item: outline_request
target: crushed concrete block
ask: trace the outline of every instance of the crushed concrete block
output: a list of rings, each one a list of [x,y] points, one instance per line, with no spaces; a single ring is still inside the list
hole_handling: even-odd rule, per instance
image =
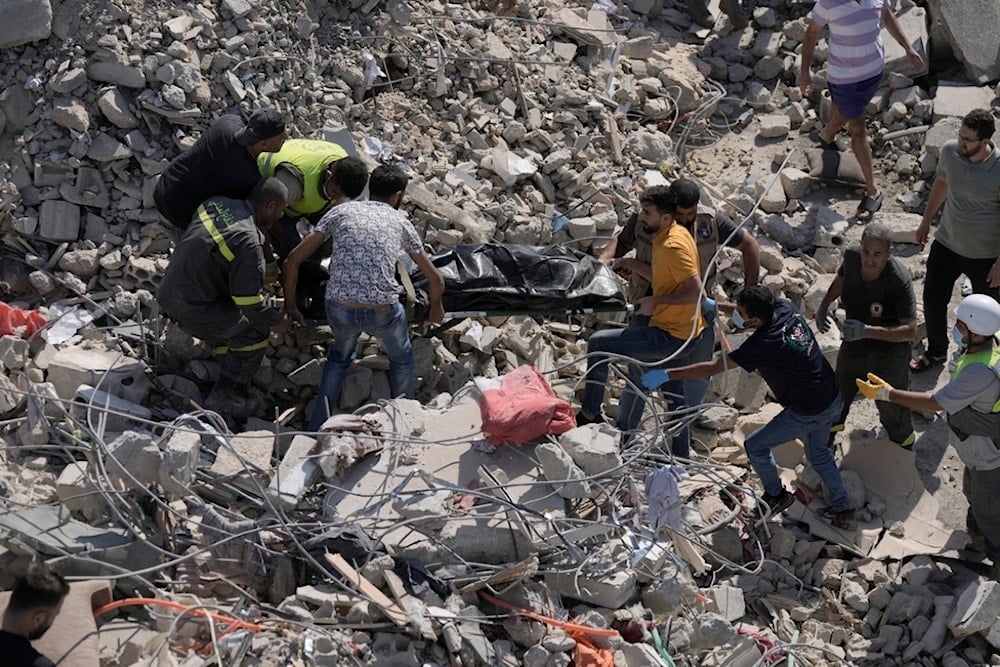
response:
[[[569,455],[575,464],[581,468],[588,476],[599,475],[620,468],[623,464],[619,449],[620,432],[606,424],[588,424],[571,430],[559,436],[559,444]]]
[[[791,128],[791,123],[789,117],[785,114],[766,114],[759,116],[760,129],[759,127],[758,136],[764,138],[777,138],[787,136]]]
[[[786,168],[780,172],[780,180],[786,196],[789,199],[798,199],[804,196],[809,192],[813,182],[812,177],[807,173],[801,170],[793,168]]]
[[[168,493],[183,497],[191,494],[190,488],[194,481],[196,472],[200,459],[201,434],[193,431],[178,429],[171,431],[165,442],[161,441],[162,445],[163,460],[159,473],[160,486]]]
[[[965,585],[958,594],[955,607],[947,623],[948,628],[956,637],[960,638],[988,630],[994,626],[1000,616],[1000,582],[978,578]]]
[[[978,87],[952,81],[940,81],[933,102],[933,116],[934,122],[949,116],[961,118],[974,109],[990,109],[995,96],[994,91],[986,85]]]
[[[729,622],[735,621],[746,615],[747,611],[743,591],[739,588],[727,585],[718,585],[709,590],[708,596],[713,603],[717,612]]]
[[[305,364],[297,368],[288,375],[289,380],[298,386],[318,386],[320,380],[322,375],[324,363],[322,359],[314,358],[309,361]]]
[[[697,590],[691,582],[687,581],[680,576],[676,576],[662,579],[653,587],[648,588],[642,595],[643,604],[658,616],[671,615],[687,601],[694,599]]]
[[[105,458],[105,464],[111,476],[121,481],[126,488],[142,492],[149,486],[158,481],[159,471],[162,461],[162,454],[150,435],[133,431],[126,431],[108,445],[108,453]]]
[[[57,480],[56,486],[59,499],[69,510],[77,513],[90,523],[97,522],[104,514],[106,507],[105,501],[88,472],[86,463],[77,461],[67,465],[60,474]]]
[[[589,482],[585,479],[587,475],[575,464],[567,452],[558,445],[550,443],[544,443],[535,448],[535,452],[542,466],[545,477],[553,486],[559,495],[565,498],[590,498],[592,492]]]
[[[770,550],[773,558],[777,560],[790,560],[794,554],[795,545],[797,540],[794,534],[789,530],[780,526],[775,526],[771,531],[771,535]]]
[[[276,436],[272,431],[260,430],[243,432],[230,438],[228,446],[219,446],[216,458],[210,469],[210,473],[214,476],[224,478],[242,489],[258,494],[269,478],[269,474]]]
[[[17,336],[5,335],[0,338],[0,364],[7,370],[19,370],[23,368],[28,358],[29,350],[29,344],[27,340]]]
[[[0,50],[46,39],[51,35],[53,14],[50,0],[7,0],[0,5]]]
[[[282,459],[277,471],[271,481],[268,492],[280,506],[287,510],[295,508],[307,489],[317,479],[321,469],[309,455],[316,443],[316,439],[303,435],[296,435]]]
[[[453,492],[445,490],[432,491],[434,492],[409,494],[395,498],[393,502],[393,509],[405,519],[409,519],[410,523],[429,530],[440,530],[448,522],[451,512],[451,504]]]
[[[52,199],[43,201],[39,209],[39,219],[38,236],[46,240],[59,242],[66,241],[74,241],[79,237],[80,215],[80,209],[77,205],[64,201]]]
[[[963,64],[970,79],[979,83],[986,83],[1000,79],[1000,55],[991,40],[979,39],[983,26],[991,26],[1000,25],[1000,5],[994,2],[968,2],[940,0],[933,0],[930,4],[934,25],[940,29],[957,57]],[[886,56],[890,55],[887,42]]]
[[[59,397],[67,400],[74,396],[81,385],[88,385],[107,390],[116,395],[136,403],[143,404],[147,401],[150,385],[141,365],[133,359],[125,357],[120,353],[98,348],[87,348],[80,346],[71,346],[58,351],[49,362],[47,380],[53,384]]]
[[[738,634],[732,624],[723,617],[713,612],[707,612],[697,615],[696,624],[691,636],[691,647],[695,649],[710,649],[738,640]]]
[[[77,132],[84,133],[90,128],[90,118],[85,106],[81,101],[73,99],[65,99],[56,101],[53,105],[52,114],[52,120],[55,124]]]
[[[104,431],[121,432],[136,428],[142,428],[141,422],[152,419],[152,412],[144,406],[87,385],[80,385],[73,399],[73,411],[80,420]]]
[[[140,68],[131,66],[123,63],[111,61],[95,61],[87,64],[86,69],[87,76],[94,81],[117,84],[130,88],[145,88],[146,84],[145,76]]]
[[[595,575],[574,571],[545,573],[544,580],[547,585],[562,596],[578,600],[591,605],[614,609],[620,608],[635,596],[637,579],[634,571],[626,568],[618,568],[601,575]]]

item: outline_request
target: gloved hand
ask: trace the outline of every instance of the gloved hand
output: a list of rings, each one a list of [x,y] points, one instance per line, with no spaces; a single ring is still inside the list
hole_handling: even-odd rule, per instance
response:
[[[829,305],[821,305],[816,312],[815,319],[818,330],[823,333],[828,332],[830,327],[829,314]]]
[[[865,397],[871,400],[875,400],[889,402],[889,394],[893,387],[885,381],[873,373],[867,373],[867,381],[860,379],[856,379],[856,385]]]
[[[641,379],[642,384],[646,389],[651,391],[656,389],[666,382],[670,379],[668,370],[658,369],[646,372]]]
[[[844,322],[842,329],[842,336],[845,341],[857,341],[868,337],[868,326],[857,320],[849,319]]]

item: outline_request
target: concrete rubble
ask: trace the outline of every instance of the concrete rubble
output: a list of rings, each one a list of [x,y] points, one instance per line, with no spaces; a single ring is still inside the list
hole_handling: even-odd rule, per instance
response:
[[[857,198],[828,185],[808,161],[809,135],[831,111],[828,98],[804,99],[795,83],[810,2],[758,0],[749,27],[736,30],[714,1],[715,29],[693,26],[680,0],[445,2],[386,1],[169,3],[156,0],[98,3],[15,0],[0,7],[0,298],[45,315],[50,325],[33,337],[0,336],[0,572],[0,588],[37,553],[67,575],[111,579],[118,597],[156,597],[188,607],[208,605],[237,625],[131,607],[100,616],[101,665],[206,664],[210,654],[231,665],[568,665],[598,651],[618,666],[770,664],[776,655],[808,665],[1000,665],[1000,587],[970,555],[962,524],[945,523],[913,455],[879,439],[874,414],[855,407],[841,465],[860,519],[856,531],[833,530],[800,501],[823,490],[796,442],[775,451],[785,478],[804,490],[785,518],[759,526],[753,519],[757,485],[742,447],[745,436],[778,413],[760,377],[735,368],[713,378],[703,411],[720,430],[694,430],[696,462],[677,483],[678,525],[651,527],[643,479],[672,462],[667,443],[685,419],[651,398],[662,427],[623,452],[615,428],[592,424],[517,447],[485,443],[473,377],[495,378],[527,363],[545,373],[558,397],[578,404],[588,332],[625,321],[622,313],[546,319],[500,315],[466,319],[432,336],[414,337],[419,401],[389,400],[388,363],[375,341],[363,340],[338,407],[362,415],[333,421],[318,435],[297,430],[311,409],[324,357],[324,330],[274,337],[252,390],[267,408],[236,432],[200,404],[219,371],[208,350],[158,314],[153,296],[171,250],[151,197],[159,172],[222,112],[265,105],[281,109],[295,137],[348,137],[367,159],[401,159],[413,177],[405,206],[429,249],[486,241],[601,249],[633,210],[637,185],[687,173],[760,240],[763,284],[793,300],[811,320],[846,248],[861,238],[849,216]],[[869,107],[877,172],[890,196],[881,214],[920,293],[925,263],[913,236],[941,150],[969,109],[997,105],[1000,56],[981,30],[994,3],[903,0],[898,8],[904,30],[930,58],[931,72],[914,73],[888,35],[885,83]],[[713,297],[730,298],[743,284],[740,254],[724,248]],[[623,383],[612,378],[603,411],[614,418]],[[818,337],[831,362],[841,342],[836,328]]]

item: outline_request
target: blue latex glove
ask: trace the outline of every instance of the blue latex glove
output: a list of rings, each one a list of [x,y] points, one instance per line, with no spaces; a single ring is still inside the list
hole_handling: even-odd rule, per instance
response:
[[[710,298],[705,298],[702,303],[702,312],[705,313],[713,312],[717,312],[717,304],[715,300]]]
[[[845,341],[857,341],[868,337],[868,326],[857,320],[847,319],[842,326],[842,336]]]
[[[671,379],[667,370],[658,369],[646,372],[642,377],[641,382],[646,389],[651,391],[656,389]]]

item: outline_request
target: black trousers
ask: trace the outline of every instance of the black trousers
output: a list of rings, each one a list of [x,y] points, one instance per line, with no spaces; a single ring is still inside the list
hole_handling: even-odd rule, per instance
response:
[[[171,316],[176,320],[181,329],[212,347],[220,365],[220,377],[216,387],[220,389],[232,386],[249,387],[266,354],[270,330],[270,324],[266,314],[262,313],[252,320],[234,305],[221,305],[211,308],[206,307],[202,312],[190,311]]]
[[[836,371],[837,379],[844,397],[844,404],[838,425],[845,423],[853,400],[859,391],[854,379],[865,379],[869,372],[876,374],[897,389],[909,390],[909,371],[910,343],[874,344],[869,340],[844,342],[838,354]],[[890,439],[901,445],[913,432],[911,411],[906,407],[883,401],[876,401],[880,419]]]
[[[963,477],[963,492],[969,502],[969,509],[967,517],[967,527],[970,533],[979,533],[985,538],[986,554],[995,562],[1000,556],[1000,468],[989,470],[972,470],[966,467]]]
[[[975,259],[959,255],[935,240],[929,252],[923,295],[924,311],[927,333],[927,354],[936,357],[944,357],[947,353],[949,337],[948,321],[949,317],[948,308],[956,281],[963,273],[971,281],[974,293],[989,295],[1000,302],[1000,289],[990,287],[986,279],[989,271],[996,258]]]

